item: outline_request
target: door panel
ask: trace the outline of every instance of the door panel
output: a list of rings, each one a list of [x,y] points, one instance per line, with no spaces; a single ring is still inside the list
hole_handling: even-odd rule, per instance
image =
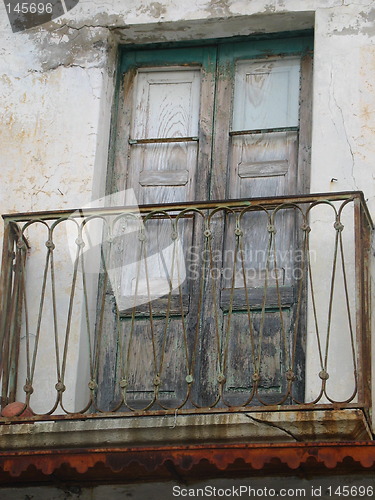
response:
[[[297,190],[297,166],[296,159],[298,147],[297,132],[278,132],[274,133],[249,135],[241,137],[237,136],[232,138],[232,151],[229,169],[229,197],[233,199],[242,198],[272,197],[295,194]],[[264,273],[266,265],[266,251],[269,239],[267,228],[269,221],[266,213],[252,213],[243,217],[241,221],[242,230],[247,234],[245,249],[245,261],[248,268],[258,269],[260,274]],[[292,264],[293,255],[290,251],[294,235],[293,217],[286,211],[281,211],[277,217],[277,237],[278,251],[284,258],[284,264],[290,268]],[[232,220],[227,233],[225,249],[229,249],[234,245],[227,240],[232,237],[234,229]],[[263,284],[263,277],[260,275],[258,287]],[[285,261],[286,255],[290,255],[287,263]],[[229,287],[227,282],[224,287]],[[254,281],[253,286],[257,286]]]
[[[201,76],[199,69],[191,70],[184,68],[170,68],[162,71],[138,70],[135,85],[135,99],[133,111],[132,137],[130,141],[129,177],[128,184],[134,187],[138,186],[136,190],[139,204],[159,204],[177,201],[187,201],[194,197],[195,178],[196,174],[197,158]],[[141,140],[154,140],[181,139],[181,142],[161,142],[142,143]],[[197,138],[188,142],[183,138]]]
[[[235,69],[235,76],[232,130],[235,131],[297,126],[299,117],[299,96],[300,62],[298,58],[285,58],[277,60],[255,61],[237,61]]]
[[[139,204],[160,204],[193,199],[196,180],[201,81],[201,68],[173,67],[167,68],[158,68],[138,69],[134,79],[134,94],[129,143],[128,186],[133,188]],[[176,295],[179,287],[184,281],[185,269],[179,264],[183,262],[182,248],[191,245],[192,232],[191,224],[185,223],[178,242],[171,239],[173,230],[171,221],[149,220],[145,227],[145,239],[124,250],[122,278],[121,282],[122,298],[121,310],[129,310],[135,303],[144,304],[153,299],[153,309],[155,314],[160,314],[166,310],[165,300],[154,302],[168,294],[170,290]],[[171,312],[176,313],[179,306],[178,300],[173,300]]]
[[[278,312],[268,312],[262,325],[262,314],[258,311],[254,311],[251,316],[252,330],[249,329],[249,323],[241,312],[233,314],[230,327],[228,356],[226,374],[226,384],[224,390],[224,397],[227,403],[233,405],[245,405],[254,393],[254,374],[260,374],[259,389],[258,396],[267,404],[276,404],[281,397],[280,374],[280,368],[286,362],[283,350],[279,348],[282,344],[282,334]],[[290,327],[290,319],[289,313],[285,319],[286,327]],[[253,403],[259,402],[255,396]]]
[[[295,224],[293,211],[281,210],[273,220],[270,213],[261,210],[246,212],[240,219],[232,215],[227,216],[224,238],[223,270],[235,269],[235,273],[223,273],[220,303],[226,317],[223,323],[223,338],[230,343],[228,369],[234,369],[237,363],[243,364],[243,349],[247,352],[251,343],[253,360],[246,384],[235,384],[236,377],[229,377],[225,387],[228,397],[238,404],[254,385],[251,377],[259,377],[256,388],[258,401],[265,397],[268,403],[277,402],[285,389],[285,366],[291,341],[291,318],[293,314],[294,295],[292,270],[294,265]],[[230,136],[228,170],[229,185],[227,190],[229,198],[253,199],[259,197],[274,197],[297,193],[298,116],[299,100],[300,62],[297,57],[262,61],[238,60],[235,64],[232,121]],[[247,332],[247,350],[245,339],[234,340],[238,332]],[[236,237],[236,228],[240,235]]]
[[[194,233],[192,219],[179,219],[177,228],[172,218],[166,220],[150,219],[134,230],[131,244],[118,246],[115,260],[123,265],[116,286],[121,290],[114,301],[109,294],[106,309],[105,339],[101,347],[103,381],[99,399],[105,407],[123,398],[130,408],[146,409],[157,395],[159,403],[168,408],[181,404],[186,395],[187,354],[183,347],[183,340],[187,330],[183,327],[194,317],[194,304],[190,305],[190,298],[196,294],[197,283],[185,279],[184,253],[196,244],[194,238],[200,238],[199,231]],[[211,164],[211,145],[216,47],[159,51],[149,50],[130,52],[124,64],[123,97],[117,130],[117,148],[114,171],[114,187],[133,189],[139,204],[158,204],[162,213],[164,203],[208,198],[208,175],[207,164]],[[120,390],[119,380],[126,380],[126,391]],[[155,379],[160,379],[160,384],[155,384]],[[111,382],[107,377],[112,372]]]

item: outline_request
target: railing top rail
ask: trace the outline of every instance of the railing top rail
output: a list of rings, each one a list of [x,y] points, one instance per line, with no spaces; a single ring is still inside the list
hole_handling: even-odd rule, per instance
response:
[[[64,218],[103,215],[117,215],[128,212],[130,213],[135,211],[143,214],[159,210],[168,211],[172,211],[188,209],[204,209],[220,207],[235,207],[239,208],[253,206],[255,210],[257,206],[270,207],[281,204],[296,203],[302,204],[323,201],[341,201],[358,199],[363,209],[371,229],[375,228],[362,191],[343,191],[345,192],[325,193],[320,193],[274,197],[263,197],[247,199],[217,200],[160,204],[132,206],[103,207],[93,208],[67,209],[63,210],[28,212],[3,214],[2,217],[6,222],[24,222],[37,219],[44,220],[50,220]]]

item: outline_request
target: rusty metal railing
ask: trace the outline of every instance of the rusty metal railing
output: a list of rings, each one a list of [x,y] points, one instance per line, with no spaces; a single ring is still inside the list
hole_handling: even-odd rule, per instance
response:
[[[1,278],[1,400],[3,408],[14,401],[22,402],[18,414],[30,407],[36,418],[62,418],[116,414],[148,414],[178,412],[276,410],[283,408],[352,407],[370,408],[371,379],[370,358],[369,254],[372,223],[361,192],[347,192],[257,199],[91,209],[6,215]]]

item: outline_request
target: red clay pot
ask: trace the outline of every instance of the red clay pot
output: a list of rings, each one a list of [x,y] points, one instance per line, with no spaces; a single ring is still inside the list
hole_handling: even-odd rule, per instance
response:
[[[29,407],[25,407],[25,404],[21,402],[13,402],[4,407],[2,411],[1,412],[1,416],[6,417],[10,417],[23,416],[21,417],[29,416],[33,416],[33,412],[32,411]],[[22,410],[23,408],[26,408],[23,411]]]

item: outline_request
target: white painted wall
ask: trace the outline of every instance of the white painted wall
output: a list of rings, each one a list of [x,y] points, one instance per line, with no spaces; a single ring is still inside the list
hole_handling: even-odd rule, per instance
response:
[[[371,0],[254,0],[250,3],[246,0],[194,0],[188,3],[177,0],[165,1],[112,0],[108,2],[81,0],[78,6],[54,22],[20,33],[12,34],[3,3],[0,4],[0,207],[1,213],[61,209],[81,206],[104,193],[117,45],[121,43],[140,43],[194,39],[315,28],[311,192],[352,190],[363,190],[372,214],[375,219],[375,92],[374,88],[375,58],[375,8]],[[76,376],[79,362],[78,351],[72,357],[71,382]],[[322,265],[321,272],[323,281],[326,271]],[[60,287],[67,288],[67,278]],[[309,367],[315,367],[313,358]]]

